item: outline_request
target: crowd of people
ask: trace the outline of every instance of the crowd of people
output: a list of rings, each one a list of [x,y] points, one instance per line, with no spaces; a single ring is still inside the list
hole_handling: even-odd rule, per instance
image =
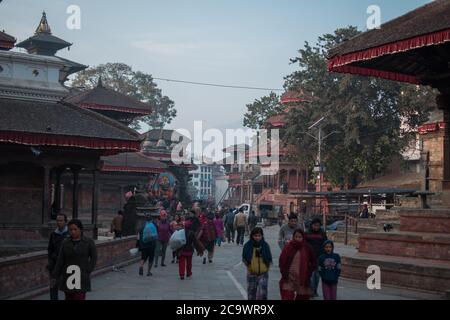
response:
[[[247,214],[241,209],[228,208],[221,210],[202,208],[196,203],[188,212],[177,205],[177,211],[168,213],[160,202],[159,210],[145,215],[145,222],[137,236],[136,247],[140,253],[139,275],[144,277],[144,268],[147,263],[147,276],[152,276],[152,268],[166,267],[166,255],[173,234],[179,231],[185,232],[182,244],[171,251],[171,264],[178,264],[178,272],[180,280],[193,277],[192,262],[195,254],[201,258],[203,264],[212,264],[216,248],[221,246],[223,242],[242,246],[242,260],[247,269],[248,300],[268,300],[269,271],[274,262],[270,246],[264,237],[264,233],[254,212]],[[281,275],[279,283],[280,296],[284,300],[303,300],[318,296],[319,281],[322,280],[322,292],[325,300],[335,300],[337,295],[337,285],[340,274],[340,256],[334,252],[334,243],[328,240],[320,219],[312,220],[307,231],[303,221],[299,223],[297,215],[291,213],[279,230],[278,244],[281,250],[278,263]],[[96,265],[97,254],[94,241],[84,236],[82,222],[76,219],[69,222],[64,214],[58,214],[56,222],[58,228],[50,235],[48,250],[49,261],[48,266],[51,280],[50,289],[50,298],[57,301],[59,289],[65,292],[66,300],[84,300],[90,288],[90,276]],[[121,237],[121,225],[123,221],[123,214],[120,210],[111,223],[111,228],[116,238]],[[81,275],[79,285],[71,285],[70,273],[66,272],[67,268],[74,265],[79,266]],[[247,234],[248,241],[244,242]]]

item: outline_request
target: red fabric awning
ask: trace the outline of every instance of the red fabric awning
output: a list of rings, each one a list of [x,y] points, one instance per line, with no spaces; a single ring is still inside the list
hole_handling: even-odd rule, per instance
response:
[[[42,146],[40,145],[48,146],[69,147],[89,149],[105,150],[110,152],[107,154],[114,154],[110,151],[140,151],[140,141],[133,141],[119,140],[95,138],[70,136],[42,134],[19,132],[0,132],[0,142],[11,143],[34,146]]]
[[[405,52],[423,47],[442,44],[446,42],[450,42],[450,29],[427,34],[399,41],[386,44],[376,47],[356,52],[349,53],[339,56],[331,57],[328,62],[328,70],[330,71],[342,73],[347,73],[384,78],[390,80],[405,82],[416,84],[420,83],[418,79],[415,75],[411,75],[367,68],[352,65],[352,63],[374,59],[386,55]]]
[[[102,170],[102,171],[109,172],[130,172],[137,173],[161,173],[166,171],[163,169],[157,168],[139,167],[123,166],[103,165]]]
[[[419,127],[418,130],[419,134],[424,134],[437,131],[445,128],[445,124],[444,122],[441,122],[437,123],[425,124]]]

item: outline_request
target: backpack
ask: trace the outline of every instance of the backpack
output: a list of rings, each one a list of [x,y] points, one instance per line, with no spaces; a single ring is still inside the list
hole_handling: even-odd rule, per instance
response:
[[[158,237],[157,230],[156,226],[151,222],[150,223],[146,223],[142,233],[142,242],[144,243],[148,243],[152,241],[157,240]]]

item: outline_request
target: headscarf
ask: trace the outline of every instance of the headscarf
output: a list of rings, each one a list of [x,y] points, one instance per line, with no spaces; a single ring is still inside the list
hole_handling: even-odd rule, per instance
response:
[[[293,235],[293,240],[287,243],[282,252],[279,259],[279,263],[280,271],[282,275],[282,280],[286,281],[289,277],[289,271],[294,258],[297,252],[300,251],[300,256],[299,277],[298,281],[301,286],[309,286],[309,279],[312,273],[316,266],[316,259],[312,250],[307,242],[306,242],[303,230],[297,229]],[[297,233],[301,233],[304,239],[300,242],[294,240]]]

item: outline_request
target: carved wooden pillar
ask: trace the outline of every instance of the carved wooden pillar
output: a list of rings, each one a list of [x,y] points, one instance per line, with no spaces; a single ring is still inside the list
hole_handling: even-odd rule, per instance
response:
[[[73,180],[72,201],[72,218],[74,219],[78,219],[79,213],[79,176],[80,168],[72,168],[71,170],[73,174]]]
[[[98,183],[98,171],[94,169],[93,173],[93,177],[92,198],[92,214],[91,218],[93,227],[93,238],[96,239],[98,238],[97,220],[98,216],[98,196],[99,192]]]
[[[43,182],[43,188],[42,207],[42,224],[46,225],[51,220],[50,201],[50,167],[45,165],[43,168],[44,173]]]

